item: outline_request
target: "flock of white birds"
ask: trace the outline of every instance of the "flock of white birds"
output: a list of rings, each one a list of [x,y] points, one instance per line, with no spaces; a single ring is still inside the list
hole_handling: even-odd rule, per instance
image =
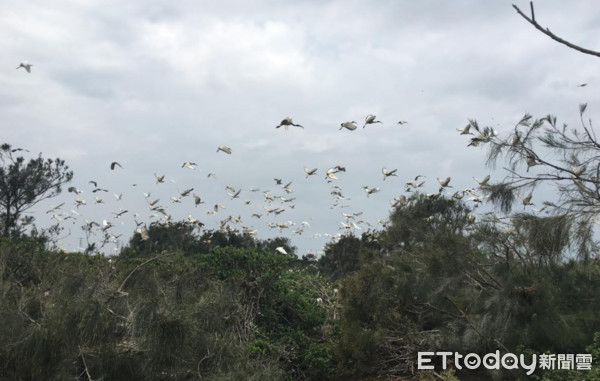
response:
[[[334,242],[344,234],[364,232],[386,226],[386,221],[380,219],[375,225],[361,218],[363,211],[346,212],[350,199],[345,193],[339,180],[347,170],[344,166],[336,165],[320,172],[319,168],[303,168],[305,181],[320,175],[328,185],[331,199],[330,209],[340,209],[341,220],[335,232],[321,233],[310,232],[311,225],[310,221],[293,221],[286,218],[286,212],[296,207],[292,181],[275,178],[273,184],[259,188],[245,189],[226,184],[218,202],[208,205],[197,186],[184,189],[177,189],[169,199],[153,197],[151,189],[143,193],[147,206],[146,210],[128,210],[120,207],[107,213],[101,221],[86,218],[85,209],[91,204],[107,205],[105,197],[111,192],[102,187],[97,179],[89,180],[83,189],[71,185],[67,190],[73,196],[71,205],[65,202],[49,207],[46,212],[54,222],[79,226],[85,231],[86,242],[80,241],[80,250],[85,250],[93,245],[96,250],[112,249],[116,253],[130,237],[122,237],[128,231],[137,231],[145,241],[149,239],[148,230],[150,226],[172,224],[176,222],[167,205],[181,204],[195,213],[188,213],[184,223],[192,225],[202,233],[210,233],[216,230],[236,232],[257,236],[260,229],[276,230],[282,236],[310,234],[315,238],[327,238]],[[444,195],[458,199],[464,199],[478,207],[486,198],[479,189],[488,185],[490,174],[482,179],[475,178],[477,185],[463,190],[453,190],[450,177],[437,177],[436,193],[424,193],[429,197],[436,198]],[[425,183],[424,176],[420,175],[401,183],[403,193],[389,200],[390,207],[395,208],[409,203],[407,195],[423,187]],[[248,209],[249,219],[226,211],[233,202]],[[302,125],[295,123],[288,115],[274,129],[294,127],[305,129]],[[166,174],[154,173],[156,187],[168,187],[169,179]],[[340,130],[356,131],[359,126],[356,121],[340,122]],[[381,171],[383,181],[397,176],[397,168],[391,169],[383,167]],[[381,191],[379,186],[363,186],[366,198]],[[363,127],[383,123],[370,114],[365,117]],[[198,163],[187,161],[181,164],[181,170],[197,171]],[[217,154],[233,155],[234,150],[224,144],[216,148]],[[122,171],[128,164],[114,161],[108,166],[111,171]],[[110,199],[119,205],[124,198],[124,193],[114,193]],[[476,145],[489,137],[473,136],[469,145]],[[16,69],[24,68],[29,74],[33,65],[23,61]],[[209,172],[203,181],[217,181],[217,174]],[[468,127],[456,129],[462,135],[472,135]],[[532,205],[530,195],[522,197],[523,205]],[[277,252],[287,254],[283,247],[278,247]],[[406,125],[407,121],[399,120],[396,125]],[[305,253],[317,256],[320,252]],[[470,216],[470,221],[475,221],[475,216]],[[117,232],[118,225],[124,228]],[[428,220],[436,218],[431,215]]]

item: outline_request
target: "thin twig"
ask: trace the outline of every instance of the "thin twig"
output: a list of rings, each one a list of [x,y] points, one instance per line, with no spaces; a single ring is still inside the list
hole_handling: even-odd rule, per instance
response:
[[[123,288],[128,280],[133,274],[136,271],[143,266],[159,258],[175,254],[173,253],[168,253],[164,254],[161,254],[147,260],[139,265],[131,271],[122,283],[117,291],[117,293],[121,293]]]
[[[80,352],[80,356],[82,360],[84,367],[85,375],[86,373],[88,381],[93,381],[93,379],[90,374],[85,360],[83,350],[82,352],[81,347],[79,347]]]
[[[513,4],[513,7],[518,13],[520,15],[530,23],[537,29],[551,38],[556,41],[569,47],[582,53],[596,56],[600,58],[600,52],[587,49],[574,44],[561,38],[554,34],[547,28],[543,28],[535,19],[533,7],[533,2],[530,2],[530,6],[532,15],[531,18],[524,14],[517,6]]]

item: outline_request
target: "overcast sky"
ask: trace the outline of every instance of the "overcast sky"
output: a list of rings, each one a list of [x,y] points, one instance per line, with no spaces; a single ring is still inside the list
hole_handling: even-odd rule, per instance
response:
[[[598,121],[600,102],[600,59],[566,48],[536,30],[516,13],[509,1],[217,1],[3,1],[0,17],[0,140],[48,157],[62,157],[74,172],[73,185],[85,192],[80,195],[64,192],[33,211],[39,226],[51,225],[53,213],[45,214],[49,206],[65,202],[58,214],[64,218],[74,209],[81,215],[64,222],[64,249],[78,250],[82,221],[111,221],[124,244],[135,231],[134,218],[147,223],[154,220],[142,193],[149,192],[178,221],[190,214],[211,228],[229,215],[240,216],[244,224],[258,230],[258,237],[289,236],[302,254],[321,251],[328,235],[341,232],[342,213],[365,212],[354,221],[365,230],[390,214],[390,200],[404,193],[404,183],[419,174],[427,176],[423,192],[437,192],[437,177],[451,176],[454,190],[477,186],[473,178],[492,173],[492,181],[502,179],[505,173],[484,167],[485,149],[467,147],[468,138],[455,131],[474,118],[506,135],[523,114],[556,115],[560,121],[578,127],[578,104],[589,103],[588,116]],[[600,12],[597,1],[561,1],[536,1],[536,20],[562,37],[587,48],[600,50]],[[191,196],[176,204],[169,199],[189,187],[207,203],[195,207]],[[330,184],[325,181],[325,171],[338,164],[348,169]],[[348,200],[333,208],[332,185],[339,185]],[[274,129],[287,115],[306,128]],[[263,190],[295,201],[289,203],[278,200],[266,205]],[[340,123],[355,120],[360,125],[356,131],[339,130]],[[267,222],[294,222],[282,232],[268,227]],[[382,123],[361,128],[367,114],[374,114]],[[381,168],[398,169],[397,176],[382,180]],[[275,177],[291,183],[289,195],[273,181]],[[239,199],[230,199],[225,186],[242,189]],[[214,215],[205,214],[218,202],[228,207]],[[111,192],[92,193],[91,179]],[[23,60],[34,64],[30,73],[16,68]],[[263,207],[287,209],[279,215],[267,215]],[[368,197],[362,186],[379,187],[381,191]],[[310,224],[301,235],[292,233],[304,220]],[[317,175],[306,178],[303,167],[318,168]],[[517,5],[529,14],[529,1],[515,0]],[[185,161],[198,163],[196,171],[181,167]],[[77,209],[72,201],[79,196],[88,204]],[[232,148],[231,156],[216,150],[221,144]],[[154,174],[165,175],[166,183],[157,185]],[[128,210],[120,219],[113,218],[120,208]],[[108,169],[113,160],[124,168]],[[103,198],[103,204],[94,204],[95,195]],[[119,202],[113,194],[124,194]],[[212,171],[218,178],[206,178]]]

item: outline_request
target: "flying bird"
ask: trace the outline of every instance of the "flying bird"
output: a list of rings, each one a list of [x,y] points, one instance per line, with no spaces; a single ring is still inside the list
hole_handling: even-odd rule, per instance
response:
[[[344,128],[348,129],[348,130],[352,131],[357,129],[357,126],[355,121],[351,121],[351,122],[350,123],[349,121],[341,123],[340,131],[341,130]]]
[[[193,162],[184,162],[182,166],[182,168],[188,168],[193,170],[197,169],[194,167],[198,165],[197,164]]]
[[[228,195],[229,195],[231,199],[238,198],[240,193],[241,193],[241,189],[238,190],[234,192],[236,193],[228,193]]]
[[[335,176],[336,170],[335,172],[335,168],[331,168],[327,170],[326,174],[326,178],[333,179],[339,179]]]
[[[392,169],[394,170],[389,171],[384,167],[383,169],[382,167],[383,179],[384,180],[390,176],[396,176],[397,169]]]
[[[155,206],[160,200],[161,199],[156,199],[153,201],[148,201],[147,199],[147,203],[148,203],[150,207],[155,207]]]
[[[449,183],[451,179],[451,177],[447,177],[446,179],[437,178],[437,180],[441,187],[448,187]]]
[[[287,117],[281,121],[279,125],[274,128],[279,128],[282,126],[284,126],[286,130],[287,130],[289,126],[293,126],[303,128],[305,128],[301,125],[293,123],[292,118],[289,116]]]
[[[110,166],[110,169],[113,170],[114,170],[116,166],[121,167],[119,168],[124,168],[117,162],[112,162]]]
[[[231,154],[232,152],[231,148],[230,148],[226,146],[222,145],[223,146],[219,146],[216,152],[222,151],[226,153],[227,154]]]
[[[128,210],[122,210],[122,208],[119,212],[115,213],[113,213],[115,216],[115,218],[119,218],[124,214],[128,212]]]
[[[138,233],[140,233],[141,237],[142,240],[145,241],[149,239],[149,232],[145,225],[141,227],[143,228],[139,229],[138,228]]]
[[[21,62],[17,68],[18,69],[22,67],[23,68],[29,73],[31,73],[31,66],[32,68],[33,64],[31,64],[26,61],[22,62]]]
[[[65,204],[64,202],[56,206],[51,207],[48,211],[46,211],[47,214],[55,211],[59,209],[61,208],[59,207],[61,207]]]
[[[306,167],[304,167],[304,170],[306,174],[306,178],[307,178],[312,175],[315,175],[317,171],[317,168],[309,169]]]
[[[280,247],[276,247],[275,250],[279,253],[285,255],[287,255],[287,253],[285,249],[283,247],[279,246]]]
[[[524,206],[524,207],[528,205],[533,205],[535,204],[531,203],[532,195],[532,193],[530,193],[526,196],[525,197],[519,194],[519,196],[521,199]]]
[[[417,183],[417,178],[414,179],[416,180],[407,181],[405,184],[410,187],[417,188],[418,188],[424,185],[425,182],[424,181],[419,183]]]
[[[179,192],[181,196],[181,197],[185,197],[189,195],[189,193],[191,193],[194,189],[195,188],[191,188],[187,189],[181,192]]]
[[[21,151],[30,152],[29,150],[21,148],[13,148],[15,149],[11,149],[10,152],[13,153]]]
[[[401,120],[396,123],[399,125],[403,125],[409,123],[406,121]]]
[[[195,206],[196,206],[200,204],[205,202],[201,201],[201,197],[195,194],[193,194],[194,198],[194,202]]]
[[[365,119],[365,124],[364,122],[363,128],[365,128],[367,124],[381,123],[383,122],[375,120],[376,118],[376,116],[371,114],[369,114]]]
[[[460,132],[461,135],[471,134],[472,135],[471,131],[470,133],[471,124],[468,124],[468,125],[462,128],[457,128],[456,130]]]
[[[488,183],[490,179],[490,175],[488,175],[481,180],[477,178],[474,178],[480,186],[486,186]]]
[[[364,188],[367,195],[368,197],[371,194],[375,193],[380,191],[380,188],[376,187],[371,187],[366,186],[362,187]]]

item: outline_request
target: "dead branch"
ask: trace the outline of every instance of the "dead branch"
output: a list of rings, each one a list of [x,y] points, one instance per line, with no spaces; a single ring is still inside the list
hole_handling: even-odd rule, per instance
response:
[[[151,258],[145,261],[132,270],[124,280],[117,291],[118,294],[122,293],[122,290],[128,280],[133,274],[136,271],[140,268],[149,263],[159,258],[164,257],[175,254],[173,253],[164,253],[166,254],[161,254]]]
[[[525,19],[537,29],[554,40],[569,47],[582,53],[596,56],[600,58],[600,52],[587,49],[574,44],[559,37],[553,33],[547,28],[542,27],[535,19],[533,3],[534,2],[530,2],[531,13],[531,17],[529,17],[522,12],[516,5],[512,5],[515,10]]]
[[[93,381],[93,380],[90,374],[84,357],[84,353],[81,348],[82,347],[79,347],[80,353],[80,357],[84,366],[84,373],[86,374],[88,381]]]

